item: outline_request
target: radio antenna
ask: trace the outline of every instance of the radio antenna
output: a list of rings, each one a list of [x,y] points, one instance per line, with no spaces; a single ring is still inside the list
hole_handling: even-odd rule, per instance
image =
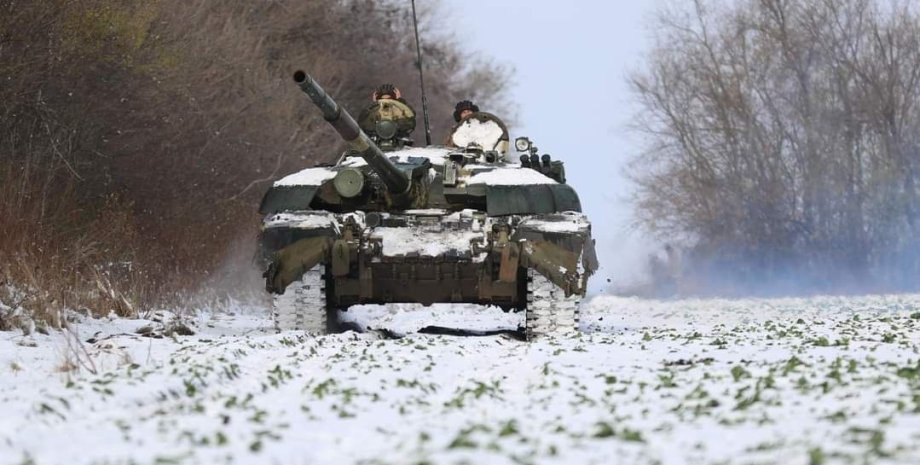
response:
[[[415,37],[417,52],[417,59],[421,92],[423,113],[426,137],[426,145],[431,145],[431,134],[429,122],[428,103],[424,84],[422,56],[418,28],[418,23],[416,11],[415,0],[411,0]]]

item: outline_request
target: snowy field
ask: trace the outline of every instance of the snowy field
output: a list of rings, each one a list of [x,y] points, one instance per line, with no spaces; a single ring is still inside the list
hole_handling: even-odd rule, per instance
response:
[[[662,302],[600,297],[583,306],[582,334],[530,343],[488,330],[514,329],[520,317],[465,306],[425,309],[368,307],[351,310],[347,318],[375,331],[313,338],[299,333],[274,334],[263,310],[239,308],[231,314],[198,314],[191,319],[196,335],[156,339],[134,334],[151,321],[85,320],[75,326],[76,339],[63,333],[30,337],[0,332],[0,464],[186,464],[215,463],[310,464],[808,464],[920,463],[920,296],[877,296],[873,297],[764,300],[702,300]],[[460,336],[414,332],[430,324],[467,329],[487,335]]]

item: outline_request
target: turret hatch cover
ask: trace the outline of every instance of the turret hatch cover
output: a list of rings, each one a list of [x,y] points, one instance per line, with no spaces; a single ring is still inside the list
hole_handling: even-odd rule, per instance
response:
[[[495,150],[504,153],[507,145],[501,142],[508,142],[508,134],[507,130],[498,118],[488,113],[478,112],[460,122],[451,135],[451,143],[458,147],[467,148],[472,145],[480,148],[485,151]]]

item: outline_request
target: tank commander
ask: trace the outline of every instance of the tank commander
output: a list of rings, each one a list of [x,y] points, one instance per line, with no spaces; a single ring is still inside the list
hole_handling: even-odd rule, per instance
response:
[[[401,96],[400,90],[392,84],[388,83],[385,83],[378,86],[375,90],[372,97],[372,101],[376,103],[378,101],[383,99],[396,100],[406,104],[406,101]]]
[[[479,108],[476,104],[469,100],[461,100],[455,105],[455,109],[453,113],[454,122],[458,123],[470,115],[481,110]]]
[[[505,123],[498,117],[490,113],[481,111],[478,105],[469,100],[462,100],[456,103],[453,115],[456,125],[451,129],[446,145],[452,147],[468,148],[474,147],[485,152],[497,152],[503,159],[507,152],[509,143],[509,134]]]
[[[373,103],[359,115],[358,122],[361,129],[383,148],[396,147],[404,145],[412,145],[409,136],[416,126],[416,115],[414,109],[402,98],[401,93],[397,87],[389,83],[385,83],[378,86],[374,91],[372,98]]]

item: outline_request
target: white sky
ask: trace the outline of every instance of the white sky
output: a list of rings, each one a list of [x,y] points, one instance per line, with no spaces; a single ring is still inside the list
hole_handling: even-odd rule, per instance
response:
[[[617,282],[631,281],[645,262],[645,257],[652,246],[630,227],[632,215],[627,200],[631,187],[622,174],[626,162],[637,155],[639,147],[626,126],[635,113],[626,79],[629,72],[639,67],[647,46],[646,20],[659,1],[571,0],[567,2],[524,0],[455,0],[443,2],[443,12],[453,19],[449,23],[471,50],[514,67],[512,97],[518,106],[517,125],[510,128],[512,138],[523,135],[530,137],[541,151],[566,162],[567,181],[579,192],[584,210],[592,221],[601,267],[590,286],[594,292],[606,289],[608,277]]]

